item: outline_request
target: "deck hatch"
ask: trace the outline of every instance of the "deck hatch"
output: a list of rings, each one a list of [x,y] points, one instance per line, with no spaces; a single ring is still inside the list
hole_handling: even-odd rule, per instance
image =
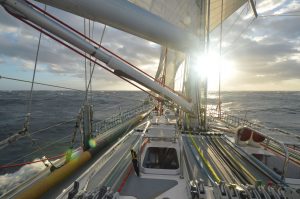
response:
[[[179,163],[176,150],[175,148],[159,147],[149,147],[147,149],[143,163],[143,167],[145,168],[158,169],[164,169],[175,170],[179,168]]]

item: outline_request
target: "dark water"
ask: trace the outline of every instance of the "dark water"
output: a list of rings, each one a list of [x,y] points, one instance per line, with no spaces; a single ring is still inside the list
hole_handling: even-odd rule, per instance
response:
[[[221,98],[223,110],[231,112],[231,113],[240,117],[245,118],[251,121],[263,124],[263,125],[274,128],[279,128],[293,133],[300,134],[300,92],[222,92]],[[217,93],[210,93],[210,98],[209,102],[215,104],[217,103]]]
[[[300,92],[223,92],[222,97],[223,110],[228,111],[241,117],[245,117],[251,121],[258,122],[273,128],[278,128],[295,133],[300,134]],[[4,149],[0,150],[0,166],[14,162],[18,163],[30,161],[36,158],[40,158],[44,155],[51,157],[65,152],[70,144],[71,137],[63,138],[72,134],[74,127],[75,121],[32,135],[31,138],[24,138]],[[32,132],[64,121],[68,121],[76,117],[84,99],[83,93],[70,91],[35,91],[33,94],[32,109],[32,118],[30,124],[30,132]],[[22,129],[27,109],[27,105],[28,91],[12,91],[8,92],[0,91],[0,141]],[[93,93],[94,117],[95,121],[104,119],[121,110],[126,110],[139,104],[147,97],[143,92],[119,92],[108,91],[102,92],[98,91]],[[21,181],[19,177],[27,173],[32,174],[44,165],[36,166],[27,165],[19,170],[15,169],[0,169],[0,192],[7,190],[9,186],[15,186],[17,181]],[[209,93],[209,104],[217,104],[216,93]],[[33,153],[38,147],[31,139],[44,149]],[[48,145],[59,139],[62,139],[53,145]],[[30,153],[32,154],[25,156]]]
[[[76,117],[84,100],[84,94],[80,92],[60,91],[35,91],[33,95],[31,120],[30,125],[30,132],[34,132],[37,130],[65,121],[70,121]],[[75,125],[75,121],[70,122],[48,130],[34,134],[31,137],[34,141],[29,138],[24,138],[4,149],[0,150],[0,165],[6,164],[18,160],[17,162],[31,161],[35,158],[39,158],[44,154],[50,157],[64,152],[70,144],[71,137],[64,139],[57,143],[24,158],[18,159],[21,157],[37,149],[37,147],[44,147],[57,140],[72,134]],[[0,141],[6,138],[10,135],[17,132],[22,129],[27,111],[27,104],[28,92],[24,91],[12,91],[10,92],[0,92]],[[94,92],[92,98],[94,109],[94,121],[98,121],[110,116],[115,113],[128,109],[142,103],[142,100],[147,96],[141,92],[111,92]],[[0,173],[10,172],[10,170],[0,169]]]
[[[281,128],[287,131],[296,133],[300,133],[300,92],[224,92],[222,95],[223,110],[229,111],[241,117],[245,117],[250,120],[262,123],[271,127]],[[70,91],[34,91],[33,96],[32,107],[31,132],[56,124],[63,121],[68,121],[76,117],[84,99],[83,93]],[[11,134],[15,133],[23,127],[24,119],[27,112],[27,104],[28,92],[24,91],[13,91],[9,92],[0,92],[0,140],[3,140]],[[116,92],[110,91],[100,92],[93,92],[92,99],[94,106],[94,121],[103,119],[122,110],[129,109],[142,102],[146,95],[141,92]],[[24,138],[13,144],[11,146],[0,151],[0,166],[13,161],[38,148],[29,138]],[[56,140],[72,134],[72,132],[75,122],[71,122],[33,135],[32,139],[42,147]],[[60,142],[41,151],[21,159],[17,162],[29,161],[41,155],[45,155],[52,156],[64,151],[69,144],[71,138],[66,138]],[[217,104],[216,93],[209,93],[209,104]]]

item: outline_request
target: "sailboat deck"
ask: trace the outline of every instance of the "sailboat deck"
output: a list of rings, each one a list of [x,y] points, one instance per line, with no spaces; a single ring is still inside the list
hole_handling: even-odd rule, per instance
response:
[[[120,194],[122,196],[131,196],[140,199],[151,199],[156,197],[160,195],[170,189],[178,185],[179,184],[177,180],[172,179],[168,179],[150,178],[152,176],[148,176],[144,174],[142,177],[138,177],[133,173],[132,173],[127,180],[125,185]]]

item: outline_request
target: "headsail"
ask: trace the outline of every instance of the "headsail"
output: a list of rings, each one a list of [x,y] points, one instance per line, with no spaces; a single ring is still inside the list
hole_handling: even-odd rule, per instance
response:
[[[198,35],[200,34],[201,18],[200,14],[201,4],[202,4],[200,0],[163,0],[165,1],[157,0],[129,0],[130,2],[135,4],[149,11],[154,14],[159,16],[170,23],[174,25],[187,30],[194,33],[194,34]]]
[[[140,7],[149,11],[154,14],[159,16],[170,23],[174,25],[189,31],[196,35],[200,37],[205,35],[204,30],[206,28],[208,28],[205,24],[209,23],[209,28],[209,32],[216,28],[219,24],[227,18],[244,4],[248,0],[210,0],[210,3],[204,3],[198,0],[167,0],[163,1],[157,0],[129,0],[130,2],[135,4]],[[159,66],[157,71],[156,78],[164,76],[165,84],[173,89],[174,86],[174,81],[177,69],[185,57],[182,53],[169,49],[166,52],[165,48],[162,48]],[[209,17],[202,11],[209,8]],[[223,13],[221,14],[222,9]],[[201,12],[203,16],[201,16]]]
[[[231,15],[249,0],[210,0],[210,17],[209,30],[211,31],[217,27],[220,23],[226,19]],[[221,19],[222,17],[222,21]]]
[[[165,1],[157,0],[128,0],[131,2],[149,11],[154,14],[159,16],[172,24],[190,31],[199,36],[201,32],[201,24],[202,26],[201,18],[205,16],[201,16],[201,10],[206,9],[205,6],[209,7],[210,18],[209,29],[210,31],[216,28],[220,23],[226,19],[244,4],[249,0],[214,0],[206,1],[206,5],[200,0],[184,0],[186,1],[178,0],[163,0]],[[221,21],[221,16],[222,6],[223,8],[223,15]]]
[[[169,87],[173,89],[174,89],[175,81],[175,76],[178,69],[180,65],[181,65],[185,58],[185,54],[175,50],[169,49],[166,50],[166,48],[162,47],[161,51],[161,55],[159,64],[157,72],[155,78],[158,79],[158,80],[163,78],[164,80],[164,84]]]

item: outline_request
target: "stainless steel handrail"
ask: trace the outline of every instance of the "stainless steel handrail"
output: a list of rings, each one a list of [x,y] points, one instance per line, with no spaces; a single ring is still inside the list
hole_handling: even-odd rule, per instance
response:
[[[234,116],[229,114],[225,112],[221,112],[220,118],[217,116],[219,116],[217,110],[213,109],[210,109],[208,112],[210,117],[214,118],[218,118],[221,121],[225,122],[225,123],[233,126],[234,127],[242,126],[246,126],[253,131],[257,132],[260,135],[264,137],[268,140],[272,140],[273,142],[279,144],[277,145],[281,146],[285,155],[284,165],[283,166],[282,173],[281,177],[284,182],[285,178],[285,172],[286,174],[289,158],[289,152],[287,146],[282,142],[273,138],[272,137],[261,132],[261,131],[264,127],[264,126],[254,123],[251,122],[245,119]]]
[[[140,105],[135,107],[131,109],[114,115],[104,120],[94,123],[94,127],[96,134],[98,134],[102,132],[104,132],[114,127],[119,124],[123,123],[123,122],[128,120],[141,113],[147,111],[145,110],[149,110],[152,106],[148,104],[142,104]]]

